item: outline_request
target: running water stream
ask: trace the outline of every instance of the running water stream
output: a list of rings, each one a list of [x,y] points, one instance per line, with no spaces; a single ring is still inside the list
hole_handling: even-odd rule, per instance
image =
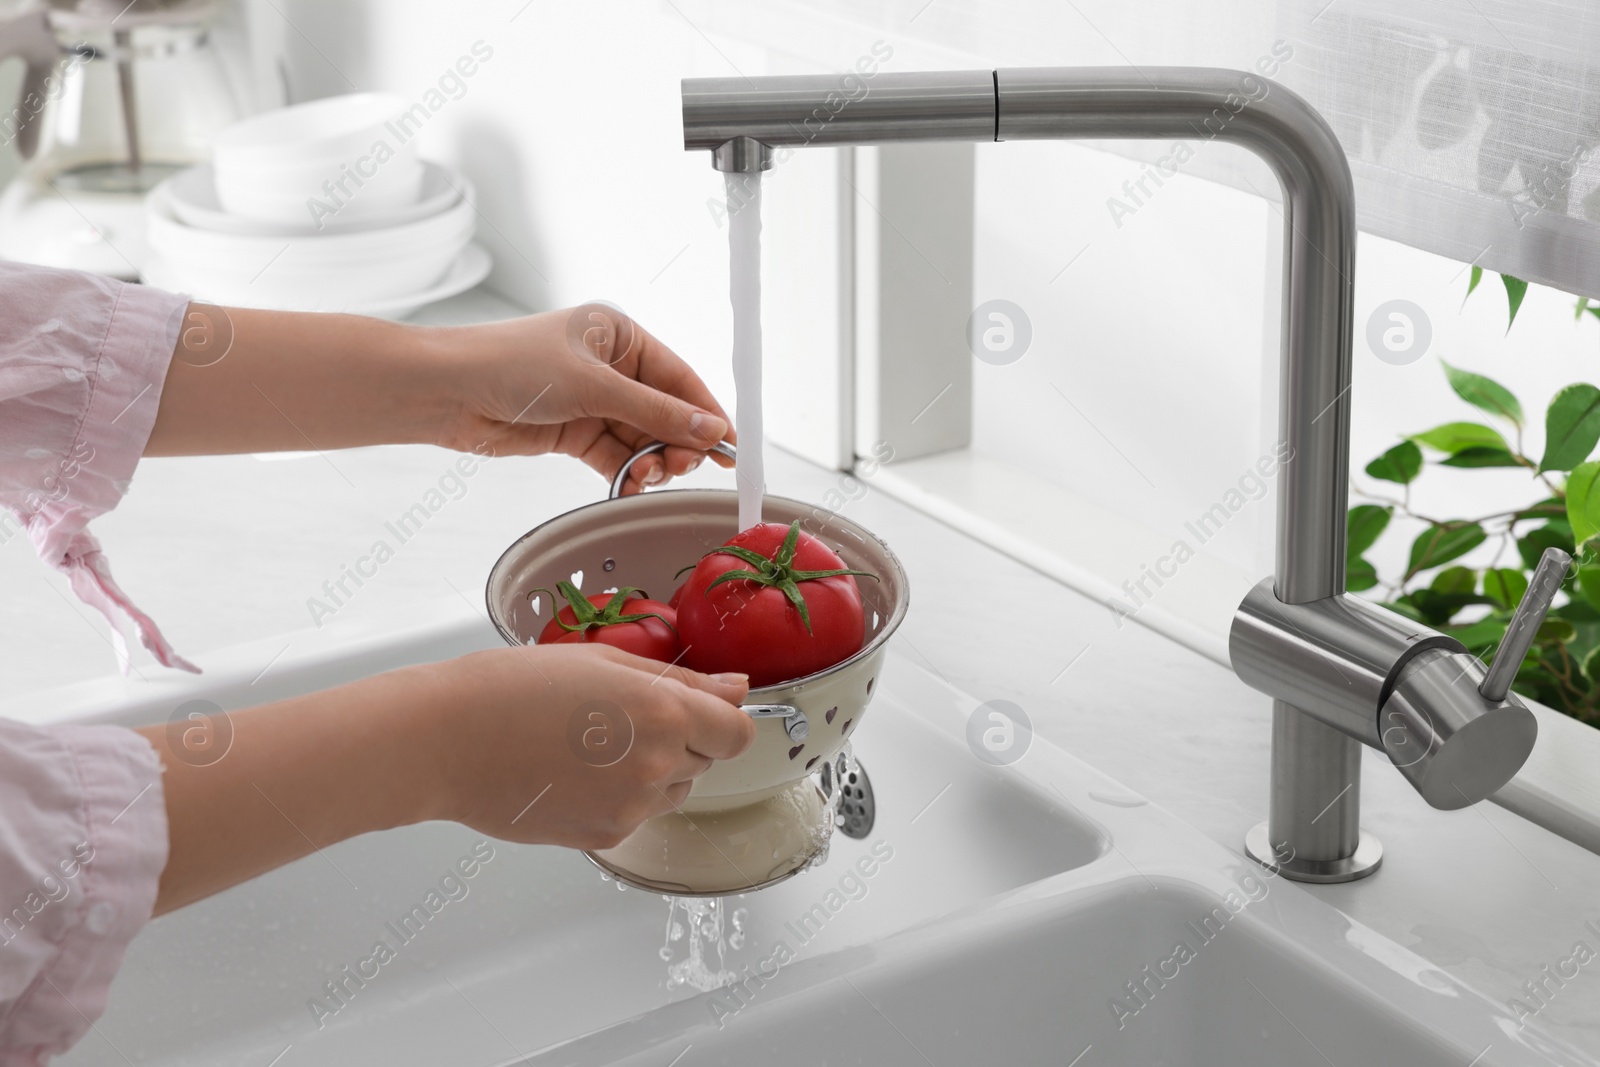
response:
[[[730,224],[730,295],[733,313],[733,364],[735,381],[737,446],[736,472],[739,506],[738,529],[742,531],[760,522],[764,482],[764,442],[762,412],[762,351],[760,281],[761,172],[748,174],[726,173],[725,182]]]
[[[730,296],[733,314],[733,363],[736,392],[738,530],[745,530],[760,522],[764,489],[762,397],[762,352],[760,278],[761,174],[726,173],[725,184],[730,224]],[[740,979],[729,958],[745,945],[748,909],[731,905],[727,898],[664,897],[668,904],[665,939],[659,955],[667,963],[668,989],[687,987],[703,992],[717,989]],[[807,867],[824,861],[842,790],[834,785],[823,809],[822,821],[816,828]],[[839,781],[855,766],[849,744],[837,758]],[[685,955],[677,959],[680,945]]]

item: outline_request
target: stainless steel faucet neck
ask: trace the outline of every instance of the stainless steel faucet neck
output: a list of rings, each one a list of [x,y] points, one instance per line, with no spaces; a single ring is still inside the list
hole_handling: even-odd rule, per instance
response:
[[[1293,91],[1252,75],[1214,68],[1035,68],[944,72],[881,74],[866,82],[822,76],[698,79],[683,82],[684,141],[687,149],[710,149],[717,170],[751,170],[751,140],[771,148],[939,140],[997,141],[1031,139],[1150,138],[1227,141],[1243,145],[1265,160],[1282,183],[1285,251],[1280,440],[1288,449],[1277,502],[1276,594],[1286,603],[1299,603],[1343,593],[1355,229],[1352,179],[1341,147],[1321,116]]]
[[[1521,656],[1506,664],[1478,691],[1483,672],[1454,640],[1344,594],[1355,232],[1353,183],[1345,155],[1330,127],[1308,103],[1286,87],[1249,73],[1219,68],[1017,68],[1011,69],[875,75],[871,80],[829,76],[697,79],[683,81],[684,147],[711,150],[717,170],[739,170],[759,164],[761,146],[858,145],[913,141],[1134,138],[1229,141],[1247,148],[1268,163],[1281,184],[1284,251],[1279,438],[1284,457],[1278,480],[1275,577],[1252,591],[1238,612],[1230,642],[1235,669],[1244,681],[1275,697],[1270,818],[1246,839],[1249,854],[1292,878],[1338,882],[1371,874],[1381,861],[1381,846],[1359,828],[1361,742],[1386,751],[1428,802],[1442,808],[1475,802],[1504,784],[1528,756],[1537,730],[1531,713],[1501,688]]]

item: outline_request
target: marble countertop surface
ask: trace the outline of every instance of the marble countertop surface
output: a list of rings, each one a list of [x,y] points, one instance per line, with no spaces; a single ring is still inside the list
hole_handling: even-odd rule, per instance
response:
[[[121,584],[160,622],[177,648],[205,667],[209,654],[245,644],[257,649],[265,675],[277,656],[310,650],[340,634],[381,632],[481,611],[482,583],[499,552],[529,527],[605,492],[599,476],[566,459],[498,460],[484,466],[318,627],[307,603],[378,539],[395,540],[385,527],[441,483],[455,457],[433,448],[395,447],[266,460],[248,456],[147,461],[122,507],[96,524]],[[1217,663],[1139,625],[1118,625],[1105,607],[892,498],[866,481],[868,492],[841,510],[891,543],[909,571],[914,606],[895,640],[901,650],[979,702],[1005,698],[1024,708],[1038,732],[1237,852],[1248,829],[1265,816],[1271,704]],[[1539,1004],[1524,991],[1585,943],[1600,953],[1600,857],[1493,804],[1448,813],[1429,808],[1380,754],[1365,752],[1362,824],[1385,845],[1384,866],[1374,877],[1347,885],[1301,887],[1499,1001],[1524,1000],[1552,1033],[1600,1058],[1600,962],[1582,968]],[[102,623],[67,594],[64,582],[37,562],[24,539],[0,546],[5,683],[0,714],[48,716],[77,692],[121,687],[132,699],[173,683],[146,659],[126,682],[105,679],[113,664]],[[818,500],[841,476],[774,449],[767,460],[770,492]],[[505,304],[479,293],[433,312],[436,321],[510,315]],[[725,485],[729,476],[707,465],[686,484]],[[997,614],[1026,601],[1027,619]]]

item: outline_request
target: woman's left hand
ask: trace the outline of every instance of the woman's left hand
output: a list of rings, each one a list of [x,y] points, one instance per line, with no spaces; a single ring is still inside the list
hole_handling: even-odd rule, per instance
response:
[[[715,442],[734,439],[727,415],[698,376],[679,356],[618,310],[602,304],[588,305],[484,325],[433,331],[449,350],[445,357],[463,370],[456,389],[458,410],[447,416],[436,443],[462,451],[480,450],[494,455],[559,453],[579,458],[609,480],[636,449],[655,439],[670,447],[635,463],[623,492],[627,495],[697,468]],[[711,452],[714,461],[728,467],[726,458]]]

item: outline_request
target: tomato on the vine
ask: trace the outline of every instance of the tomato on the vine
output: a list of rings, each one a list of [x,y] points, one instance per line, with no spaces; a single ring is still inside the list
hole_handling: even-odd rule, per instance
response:
[[[561,594],[568,602],[544,628],[537,638],[537,644],[582,643],[606,644],[634,654],[668,663],[675,661],[681,652],[674,610],[666,604],[634,595],[641,591],[631,587],[587,597],[567,580],[557,583]],[[538,590],[548,595],[549,590]]]
[[[736,671],[748,674],[753,687],[767,686],[812,674],[851,656],[862,647],[865,631],[862,603],[855,576],[877,578],[866,571],[850,570],[824,542],[801,530],[798,519],[790,527],[763,522],[741,532],[700,560],[683,586],[677,605],[678,633],[684,649],[681,663],[695,670],[710,673]]]

